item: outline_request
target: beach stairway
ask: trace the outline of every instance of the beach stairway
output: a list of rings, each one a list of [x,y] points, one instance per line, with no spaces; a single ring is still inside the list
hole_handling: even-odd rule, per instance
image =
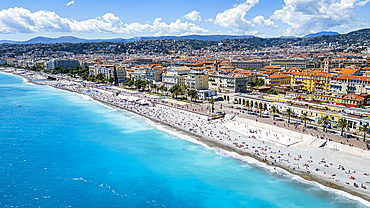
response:
[[[235,115],[236,114],[226,114],[225,117],[226,119],[230,120],[234,119]]]
[[[314,138],[309,144],[309,146],[313,146],[318,148],[321,147],[325,146],[326,142],[327,141],[319,138]]]

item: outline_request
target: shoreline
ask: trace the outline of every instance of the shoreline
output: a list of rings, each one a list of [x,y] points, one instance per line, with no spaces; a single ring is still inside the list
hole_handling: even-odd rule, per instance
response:
[[[88,96],[91,98],[101,103],[121,109],[125,110],[148,119],[154,122],[174,130],[177,131],[182,132],[200,142],[211,148],[219,148],[226,151],[232,152],[244,157],[245,156],[252,158],[271,167],[277,167],[293,175],[296,175],[308,181],[312,181],[322,185],[326,187],[341,191],[360,198],[370,203],[370,195],[365,195],[348,188],[344,186],[339,185],[333,182],[329,182],[319,177],[317,177],[313,174],[308,174],[304,171],[298,170],[292,170],[285,165],[277,163],[273,164],[267,160],[265,160],[251,153],[247,152],[242,149],[238,148],[233,145],[228,145],[210,138],[203,134],[187,131],[186,129],[175,126],[158,119],[154,118],[150,116],[125,107],[121,106],[96,98],[92,96]],[[52,87],[56,89],[65,90],[73,93],[77,93],[81,95],[87,95],[80,92],[70,90],[50,85],[45,85]],[[25,79],[29,82],[36,85],[44,85],[17,74],[12,74]],[[256,168],[262,169],[264,167],[252,164],[251,165]],[[235,158],[231,158],[243,162],[243,160]],[[4,72],[8,75],[9,73]]]
[[[104,104],[128,111],[157,123],[175,130],[179,132],[182,132],[207,146],[211,148],[219,148],[223,150],[236,153],[241,156],[246,156],[272,167],[277,167],[282,169],[293,175],[299,176],[305,180],[315,182],[329,188],[335,189],[341,191],[360,198],[370,202],[370,195],[368,198],[357,192],[356,192],[334,183],[328,182],[312,175],[299,171],[293,171],[287,168],[283,165],[278,165],[277,162],[275,166],[269,162],[258,157],[256,157],[252,154],[241,150],[232,146],[227,145],[211,140],[206,137],[193,132],[190,132],[178,127],[169,124],[160,120],[155,119],[151,117],[121,106],[116,105],[105,101],[94,98],[93,99]],[[252,164],[248,164],[261,170],[266,170],[260,166]],[[236,158],[231,158],[238,161],[244,163],[244,161]],[[73,91],[66,90],[70,92],[79,93]],[[55,88],[58,89],[67,90],[60,88]]]

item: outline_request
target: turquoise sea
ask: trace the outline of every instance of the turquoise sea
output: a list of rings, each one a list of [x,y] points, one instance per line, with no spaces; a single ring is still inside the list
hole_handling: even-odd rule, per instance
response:
[[[249,158],[239,158],[243,163],[227,156],[238,157],[234,154],[209,148],[193,141],[190,137],[142,118],[132,113],[102,105],[84,96],[44,86],[28,84],[21,78],[0,72],[0,207],[211,207],[306,207],[365,207],[365,203],[357,198],[331,189],[324,189],[314,183],[305,181],[295,176],[262,165]]]

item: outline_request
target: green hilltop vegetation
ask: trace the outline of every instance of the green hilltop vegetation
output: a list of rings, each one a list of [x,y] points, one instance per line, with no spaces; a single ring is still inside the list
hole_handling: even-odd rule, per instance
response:
[[[329,35],[325,35],[317,37],[303,38],[268,38],[250,37],[231,39],[217,40],[219,41],[211,40],[185,39],[169,39],[147,40],[140,40],[132,42],[110,42],[106,41],[98,42],[71,43],[35,44],[22,44],[6,43],[0,44],[0,55],[9,57],[30,54],[39,51],[41,55],[47,55],[48,53],[63,52],[73,52],[77,54],[88,53],[112,53],[119,54],[123,53],[134,54],[138,53],[147,54],[169,54],[180,51],[190,53],[195,50],[201,51],[204,50],[216,52],[242,50],[259,49],[267,47],[273,47],[288,48],[294,45],[300,46],[303,45],[310,46],[308,45],[327,43],[338,43],[338,45],[345,47],[352,47],[368,45],[370,38],[370,29],[361,29],[363,30],[354,31],[347,34]]]

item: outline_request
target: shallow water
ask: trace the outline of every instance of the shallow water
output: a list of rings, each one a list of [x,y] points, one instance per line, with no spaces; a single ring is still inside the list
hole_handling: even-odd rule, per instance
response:
[[[105,106],[83,96],[45,86],[29,85],[20,78],[0,72],[0,206],[83,207],[254,207],[366,207],[361,202],[330,191],[323,190],[319,186],[303,182],[295,177],[282,171],[268,171],[270,168],[254,168],[261,165],[252,159],[217,149],[212,149],[198,143],[181,133],[154,123],[129,112]],[[242,162],[229,158],[239,158]]]

